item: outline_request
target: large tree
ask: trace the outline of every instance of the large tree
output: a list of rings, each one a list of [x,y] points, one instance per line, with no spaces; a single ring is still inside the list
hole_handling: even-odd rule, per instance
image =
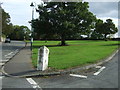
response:
[[[32,23],[34,30],[35,33],[37,33],[37,35],[41,35],[45,34],[46,36],[50,36],[56,34],[61,38],[61,45],[65,45],[66,44],[65,42],[66,38],[70,37],[71,36],[79,33],[88,35],[88,33],[89,33],[92,26],[93,21],[96,19],[94,15],[90,12],[89,11],[88,9],[89,7],[87,2],[47,2],[46,5],[42,6],[39,6],[37,11],[38,11],[40,15],[39,18],[39,19],[34,20]]]
[[[3,8],[2,10],[2,34],[6,36],[9,36],[12,32],[12,26],[13,26],[11,22],[10,21],[10,17],[9,13],[6,13]]]

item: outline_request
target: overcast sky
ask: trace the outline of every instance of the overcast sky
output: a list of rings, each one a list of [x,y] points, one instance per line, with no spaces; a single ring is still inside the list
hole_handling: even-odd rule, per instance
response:
[[[3,2],[2,6],[5,10],[5,11],[9,13],[11,17],[11,22],[15,25],[25,25],[29,27],[30,29],[30,24],[27,22],[30,21],[32,17],[31,13],[32,15],[32,8],[30,6],[31,2],[35,2],[36,4],[36,6],[41,3],[41,0],[1,0],[0,2]],[[115,24],[117,28],[118,26],[118,1],[120,0],[83,0],[85,1],[89,1],[89,9],[95,16],[96,14],[96,17],[101,19],[105,21],[106,19],[111,18]],[[38,13],[35,12],[34,14],[34,18],[37,18],[38,17]],[[120,34],[119,35],[120,37]]]

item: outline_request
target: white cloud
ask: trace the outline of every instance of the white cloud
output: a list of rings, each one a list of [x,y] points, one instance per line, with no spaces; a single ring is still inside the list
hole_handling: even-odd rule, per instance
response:
[[[31,2],[35,2],[36,4],[36,8],[37,6],[37,5],[41,3],[41,0],[1,0],[0,2],[3,2],[2,6],[4,10],[5,9],[6,12],[9,13],[9,14],[11,18],[11,22],[16,25],[25,25],[29,27],[30,29],[30,24],[27,22],[30,21],[32,18],[32,7],[30,7]],[[35,18],[39,16],[38,15],[35,11],[34,16]]]
[[[42,1],[40,0],[1,0],[0,2],[9,3],[21,3],[22,4],[23,3],[34,2],[38,3]]]
[[[99,17],[107,17],[118,18],[118,3],[116,2],[98,2],[100,3],[96,2],[90,2],[89,5],[90,6],[89,10]]]
[[[119,2],[119,0],[85,0],[83,1],[92,2]]]

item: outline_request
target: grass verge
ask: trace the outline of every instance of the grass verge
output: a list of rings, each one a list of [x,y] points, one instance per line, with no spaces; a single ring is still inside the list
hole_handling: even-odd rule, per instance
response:
[[[98,41],[84,40],[86,41],[82,40],[78,40],[80,41],[68,41],[66,42],[70,45],[68,46],[57,46],[58,43],[60,43],[60,41],[49,41],[46,43],[43,41],[34,41],[33,45],[33,49],[32,62],[35,68],[37,66],[37,62],[38,48],[41,46],[45,45],[49,48],[50,52],[49,57],[49,67],[56,69],[65,69],[74,67],[78,66],[82,66],[86,64],[93,63],[94,63],[102,59],[103,59],[109,55],[118,48],[118,41]]]

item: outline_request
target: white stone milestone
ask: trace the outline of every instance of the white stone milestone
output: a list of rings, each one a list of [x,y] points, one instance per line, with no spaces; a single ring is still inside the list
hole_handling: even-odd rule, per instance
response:
[[[40,49],[38,51],[38,57],[37,70],[39,70],[43,71],[47,69],[48,67],[48,63],[49,49],[45,46],[44,46],[40,47]]]

